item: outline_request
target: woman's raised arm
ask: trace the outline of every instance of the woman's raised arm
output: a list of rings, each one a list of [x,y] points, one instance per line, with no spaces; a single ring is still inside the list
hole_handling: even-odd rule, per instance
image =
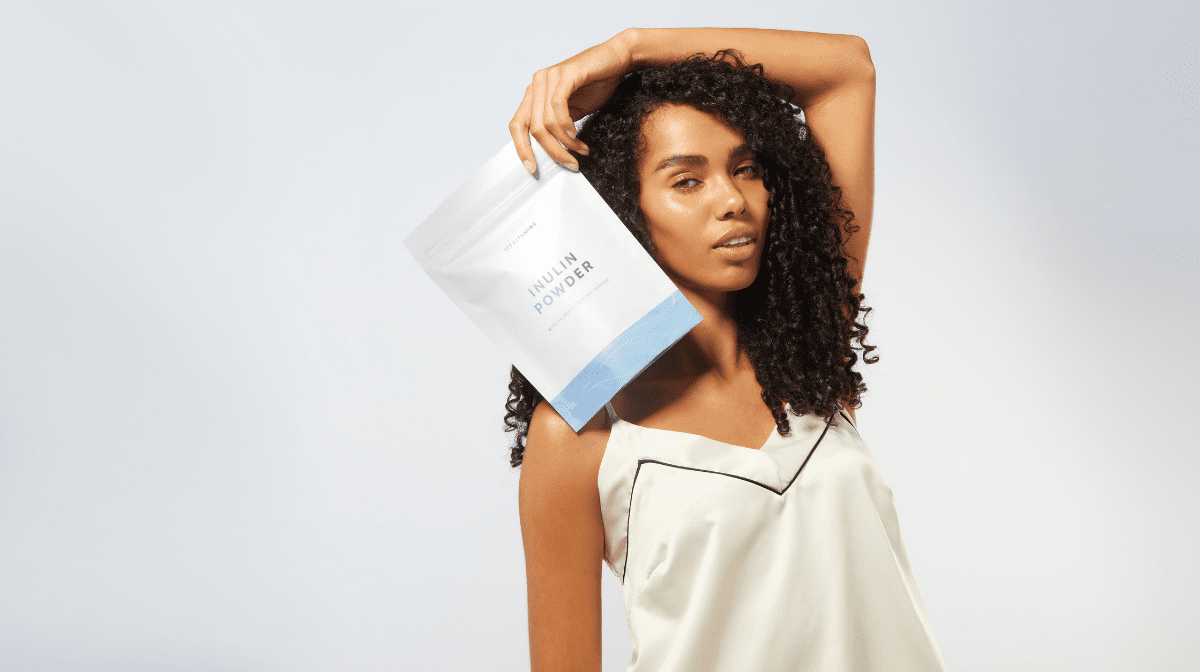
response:
[[[586,146],[573,137],[574,121],[599,108],[612,93],[621,74],[640,66],[664,64],[682,60],[696,53],[712,54],[723,49],[737,49],[749,63],[762,63],[767,79],[793,87],[807,124],[827,155],[834,184],[842,188],[842,207],[854,211],[857,233],[843,234],[851,274],[861,282],[871,227],[873,208],[875,71],[865,40],[855,36],[779,30],[732,28],[677,28],[655,29],[629,28],[609,40],[536,73],[509,127],[519,154],[533,173],[535,164],[528,137],[531,133],[556,161],[573,168],[576,162],[561,146],[586,154]]]
[[[631,67],[663,64],[681,60],[697,52],[711,54],[721,49],[737,49],[748,63],[762,63],[765,76],[771,81],[790,85],[796,92],[796,103],[804,112],[805,121],[824,150],[831,169],[833,183],[842,189],[842,207],[852,211],[859,230],[851,236],[843,233],[851,273],[860,283],[865,262],[873,211],[875,71],[866,42],[857,36],[765,29],[680,28],[656,29],[633,28],[623,32],[621,39],[630,51]]]

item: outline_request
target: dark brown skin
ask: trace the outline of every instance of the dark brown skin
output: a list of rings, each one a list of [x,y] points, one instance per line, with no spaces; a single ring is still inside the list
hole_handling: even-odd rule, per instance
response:
[[[767,220],[767,193],[753,155],[736,152],[743,140],[741,133],[688,106],[666,105],[648,116],[643,130],[648,148],[639,166],[640,202],[662,268],[704,318],[701,323],[611,401],[620,418],[645,426],[697,434],[751,450],[761,447],[776,427],[747,356],[738,346],[729,303],[730,293],[751,285],[758,271]],[[510,126],[521,158],[533,163],[530,134],[560,163],[575,165],[563,146],[585,153],[586,147],[573,137],[573,121],[597,109],[611,93],[615,78],[635,65],[673,62],[694,53],[730,48],[741,50],[749,63],[762,62],[767,78],[792,85],[811,131],[824,147],[835,183],[843,189],[842,204],[855,213],[859,231],[844,240],[853,275],[861,281],[870,229],[873,200],[874,69],[863,40],[850,36],[749,29],[631,29],[562,63],[538,72]],[[527,569],[531,662],[533,672],[601,670],[601,578],[604,538],[597,480],[611,425],[603,410],[576,434],[546,401],[533,412],[521,472],[519,502]],[[716,246],[732,237],[751,238],[751,243],[730,249]]]

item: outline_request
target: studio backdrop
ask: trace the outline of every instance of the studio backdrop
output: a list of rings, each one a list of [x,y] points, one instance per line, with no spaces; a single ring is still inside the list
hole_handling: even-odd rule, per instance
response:
[[[509,363],[420,269],[401,241],[509,138],[507,126],[533,73],[634,25],[759,27],[856,34],[867,40],[877,73],[875,218],[863,285],[878,363],[868,367],[859,429],[892,486],[913,568],[950,670],[1011,671],[1200,670],[1200,540],[1200,412],[1197,72],[1197,11],[1192,3],[753,2],[749,3],[5,3],[0,9],[0,671],[528,670],[529,664],[524,560],[508,436],[501,431]],[[603,574],[605,670],[625,670],[631,648],[617,578]]]

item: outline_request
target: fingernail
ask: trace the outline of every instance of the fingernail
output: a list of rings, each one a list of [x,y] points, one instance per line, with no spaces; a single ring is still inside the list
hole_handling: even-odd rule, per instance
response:
[[[573,163],[565,163],[564,167],[573,172],[578,173],[579,169],[578,165]]]
[[[524,166],[530,174],[534,174],[536,166],[532,161],[528,160],[523,160],[523,164]]]
[[[584,155],[588,155],[590,150],[585,146],[579,150],[579,153]]]
[[[576,132],[574,131],[567,131],[567,135],[572,139],[576,139]]]

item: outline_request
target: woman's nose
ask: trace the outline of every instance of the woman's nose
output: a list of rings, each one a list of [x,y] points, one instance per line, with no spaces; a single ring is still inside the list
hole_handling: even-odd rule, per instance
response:
[[[738,184],[728,176],[719,181],[721,191],[718,201],[720,211],[718,219],[728,219],[738,215],[746,209],[747,201]]]

